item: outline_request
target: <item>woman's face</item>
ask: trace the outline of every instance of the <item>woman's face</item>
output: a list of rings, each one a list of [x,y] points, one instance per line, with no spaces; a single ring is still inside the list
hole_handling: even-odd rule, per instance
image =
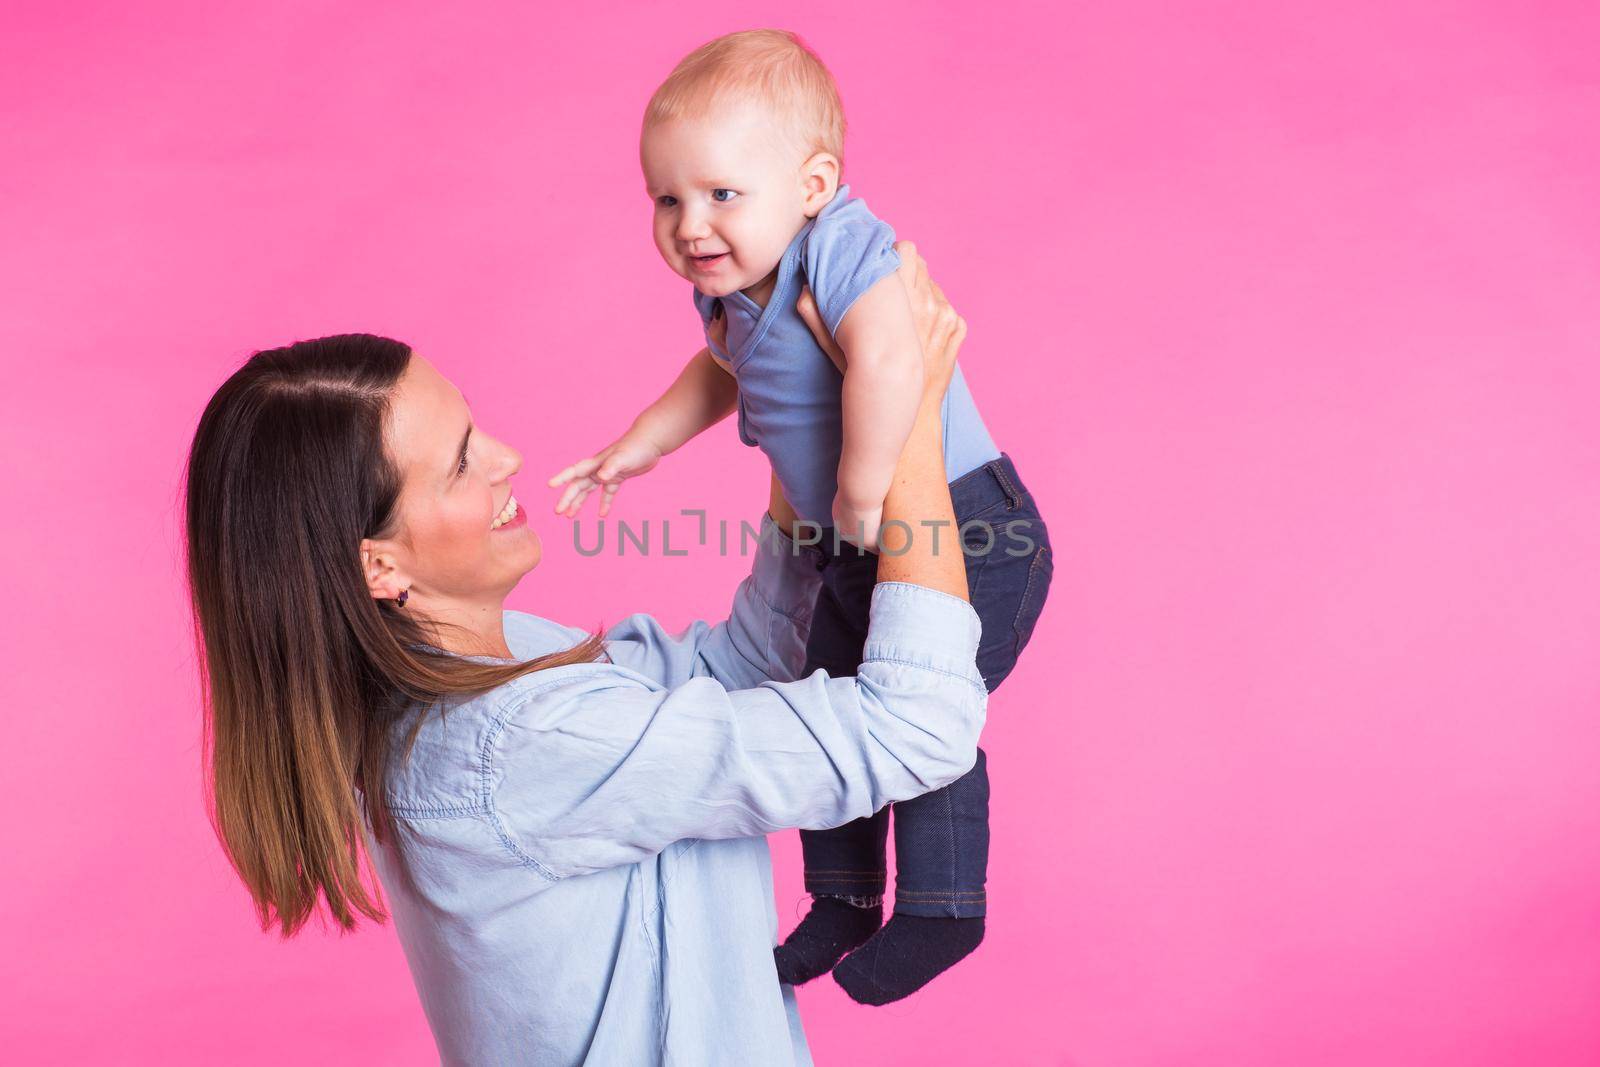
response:
[[[443,610],[475,604],[497,604],[541,558],[541,545],[522,508],[513,500],[510,480],[522,465],[519,453],[475,427],[463,396],[428,361],[414,354],[391,399],[387,446],[402,478],[396,529],[391,537],[364,546],[370,556],[392,556],[394,583],[410,592],[409,606]],[[383,594],[374,581],[374,595]]]

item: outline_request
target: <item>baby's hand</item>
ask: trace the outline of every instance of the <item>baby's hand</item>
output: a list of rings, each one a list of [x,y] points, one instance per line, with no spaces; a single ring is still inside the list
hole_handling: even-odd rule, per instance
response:
[[[851,506],[841,493],[836,494],[832,509],[832,516],[836,530],[841,538],[869,551],[877,552],[883,510],[882,501],[871,507]]]
[[[662,459],[662,450],[645,436],[629,432],[605,449],[564,469],[547,482],[550,487],[566,486],[555,508],[555,512],[571,519],[577,515],[588,495],[598,488],[602,491],[598,514],[603,517],[608,514],[612,500],[625,479],[647,473]]]

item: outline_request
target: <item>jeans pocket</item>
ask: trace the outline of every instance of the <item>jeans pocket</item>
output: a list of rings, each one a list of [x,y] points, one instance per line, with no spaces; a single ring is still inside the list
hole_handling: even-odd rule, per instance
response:
[[[1053,559],[1051,547],[1047,544],[1039,548],[1030,565],[1024,592],[1013,625],[1016,641],[1015,652],[1019,655],[1030,639],[1042,611],[1053,576]]]

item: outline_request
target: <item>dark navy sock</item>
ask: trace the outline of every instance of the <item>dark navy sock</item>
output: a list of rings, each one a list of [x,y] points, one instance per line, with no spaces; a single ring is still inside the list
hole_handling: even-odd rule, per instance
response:
[[[830,971],[846,953],[869,939],[882,923],[882,904],[866,907],[858,906],[838,897],[823,895],[814,898],[810,911],[785,941],[773,950],[780,982],[796,986]]]
[[[984,938],[985,918],[920,917],[895,913],[884,927],[843,959],[833,970],[834,978],[852,999],[867,1005],[886,1005],[910,995],[972,952]]]

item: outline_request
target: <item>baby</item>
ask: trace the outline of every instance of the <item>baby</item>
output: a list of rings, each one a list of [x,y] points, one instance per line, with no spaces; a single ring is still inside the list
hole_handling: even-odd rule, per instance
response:
[[[849,676],[860,666],[876,569],[876,548],[883,502],[919,404],[922,357],[912,311],[899,277],[894,233],[841,183],[845,121],[835,81],[814,53],[792,33],[759,29],[718,38],[687,56],[656,91],[645,112],[640,151],[657,248],[673,271],[690,281],[708,343],[616,442],[550,479],[566,487],[556,510],[571,516],[596,488],[605,514],[618,487],[737,409],[740,439],[765,453],[783,495],[799,520],[831,529],[820,541],[822,582],[808,642],[806,670]],[[774,954],[780,980],[795,985],[830,971],[854,1000],[879,1005],[906,997],[975,949],[983,937],[989,832],[986,758],[981,749],[974,769],[951,786],[894,806],[897,861],[894,915],[882,924],[888,810],[837,829],[801,832],[810,912]],[[1047,530],[1009,458],[997,451],[958,367],[943,402],[944,455],[959,531],[915,531],[965,552],[971,600],[983,623],[978,665],[991,692],[1012,669],[1039,616],[1053,572]],[[836,343],[832,352],[820,348],[795,305],[809,285],[817,315]]]

